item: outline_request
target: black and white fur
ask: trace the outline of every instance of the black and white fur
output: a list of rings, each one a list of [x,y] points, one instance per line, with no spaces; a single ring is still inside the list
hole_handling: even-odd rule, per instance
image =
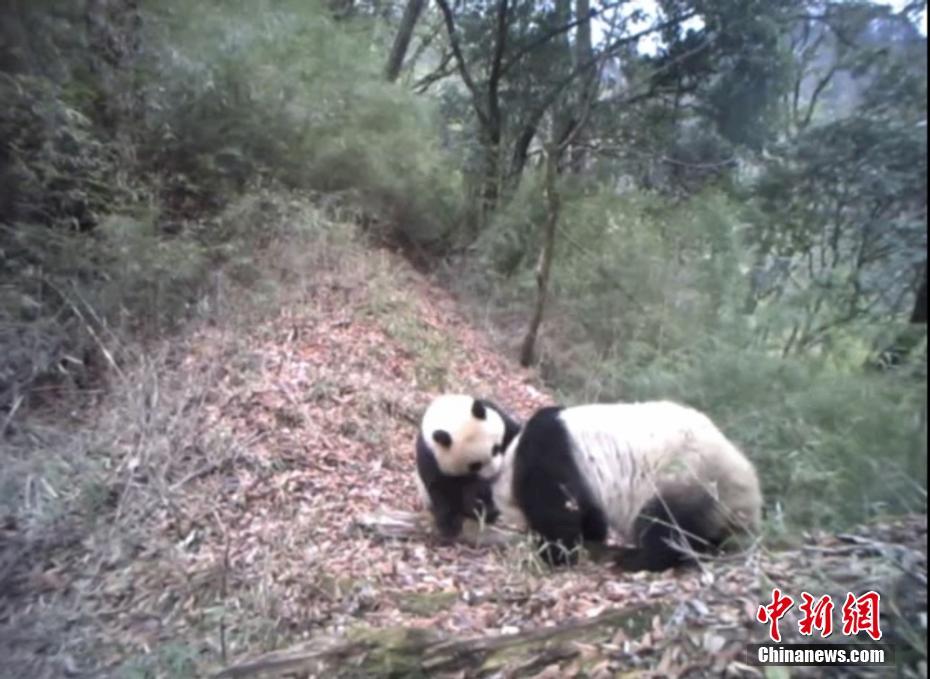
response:
[[[493,503],[490,481],[479,475],[479,471],[490,466],[493,457],[500,457],[519,429],[519,425],[490,401],[457,394],[446,394],[436,398],[425,411],[416,443],[417,486],[423,502],[431,511],[440,535],[447,539],[455,538],[461,532],[465,519],[480,519],[493,524],[499,514]]]
[[[619,564],[626,570],[662,570],[689,561],[688,550],[678,548],[685,543],[691,552],[708,552],[722,545],[730,538],[758,530],[762,501],[758,477],[752,464],[703,413],[670,401],[541,408],[530,418],[502,457],[481,472],[493,480],[493,500],[506,519],[523,524],[543,539],[542,556],[552,564],[571,562],[582,543],[605,543],[610,527],[622,536],[629,546],[620,551]]]

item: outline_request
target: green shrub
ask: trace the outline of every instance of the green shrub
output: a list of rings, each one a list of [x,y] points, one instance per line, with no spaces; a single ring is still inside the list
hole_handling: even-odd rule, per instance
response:
[[[0,210],[0,408],[18,399],[38,382],[56,375],[83,384],[90,364],[111,365],[128,333],[154,336],[171,330],[198,308],[208,306],[217,275],[255,286],[267,278],[255,253],[278,239],[321,224],[306,208],[307,199],[316,199],[345,230],[344,216],[367,225],[370,236],[425,249],[446,247],[462,215],[461,177],[439,147],[435,110],[402,88],[383,82],[382,55],[358,50],[359,39],[371,42],[372,27],[362,22],[333,22],[328,12],[313,2],[153,2],[104,5],[51,0],[43,3],[16,2],[0,11],[0,96],[7,104],[0,112],[0,178],[4,186]]]
[[[382,80],[380,56],[358,50],[359,34],[368,31],[364,24],[337,24],[313,2],[265,2],[162,3],[151,7],[148,23],[154,26],[150,41],[156,48],[140,78],[146,92],[145,129],[140,151],[147,167],[165,174],[166,188],[194,207],[221,203],[250,184],[269,179],[292,188],[333,193],[352,191],[354,201],[394,233],[387,233],[425,246],[440,241],[454,228],[461,211],[461,178],[438,148],[437,119],[429,104]]]
[[[118,143],[102,134],[89,116],[69,102],[67,90],[51,79],[27,74],[9,74],[0,72],[0,97],[5,103],[0,109],[0,139],[4,140],[0,154],[0,182],[3,186],[3,194],[0,198],[0,222],[24,221],[80,230],[92,229],[113,204],[127,199],[128,189],[118,181],[120,151]]]

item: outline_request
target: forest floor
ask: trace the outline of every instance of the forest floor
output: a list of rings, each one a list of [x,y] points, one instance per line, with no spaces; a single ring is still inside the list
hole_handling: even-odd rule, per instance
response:
[[[738,557],[679,572],[627,575],[590,561],[556,573],[540,567],[524,540],[509,546],[440,545],[427,532],[393,539],[364,528],[362,518],[386,510],[419,511],[413,479],[413,444],[420,415],[433,394],[456,390],[491,397],[521,417],[554,400],[535,376],[495,349],[495,341],[468,321],[451,296],[394,254],[378,251],[327,264],[257,323],[200,325],[128,369],[112,393],[86,412],[75,413],[68,437],[39,414],[9,430],[10,455],[21,461],[29,450],[58,451],[59,468],[22,474],[20,491],[30,512],[0,519],[0,676],[191,676],[230,668],[226,676],[250,676],[255,671],[337,676],[419,675],[545,677],[596,676],[764,676],[746,663],[746,643],[767,640],[767,627],[755,621],[758,605],[770,602],[773,585],[799,600],[801,590],[834,596],[838,614],[846,591],[880,590],[884,638],[895,642],[904,676],[926,676],[926,517],[905,517],[838,534],[800,534],[792,545],[766,544]],[[786,639],[797,638],[797,604],[781,622]],[[441,648],[443,640],[507,640],[515,642]],[[284,656],[261,654],[290,648]]]

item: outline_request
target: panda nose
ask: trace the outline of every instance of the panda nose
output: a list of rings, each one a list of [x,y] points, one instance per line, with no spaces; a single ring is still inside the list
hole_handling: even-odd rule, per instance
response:
[[[479,472],[483,465],[483,463],[479,461],[480,462],[474,462],[469,465],[469,470],[472,472]]]

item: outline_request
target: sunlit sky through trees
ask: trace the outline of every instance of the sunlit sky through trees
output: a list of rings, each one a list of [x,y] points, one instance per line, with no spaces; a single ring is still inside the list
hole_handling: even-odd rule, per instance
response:
[[[628,15],[636,11],[642,11],[645,17],[639,21],[631,24],[631,30],[643,30],[654,21],[657,9],[655,0],[633,0],[623,6],[623,14]],[[649,35],[640,40],[639,45],[640,53],[653,54],[658,51],[660,44],[660,39],[658,35]],[[895,12],[899,12],[911,3],[907,0],[891,0],[887,2],[875,3],[891,6]],[[923,36],[927,34],[927,14],[926,5],[920,14],[918,28]],[[702,25],[701,18],[694,18],[683,23],[684,29],[699,29]],[[603,35],[604,21],[596,21],[594,27],[594,40],[599,40]]]

